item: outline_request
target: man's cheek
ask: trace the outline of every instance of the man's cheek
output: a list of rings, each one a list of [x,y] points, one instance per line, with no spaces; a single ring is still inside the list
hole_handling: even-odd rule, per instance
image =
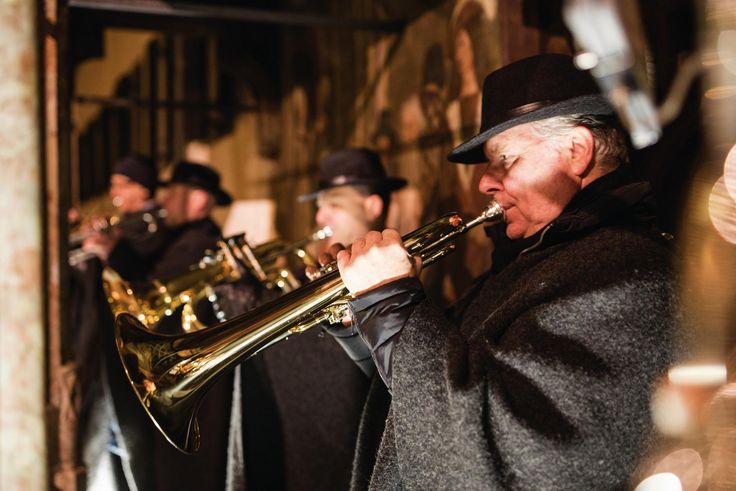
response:
[[[345,209],[345,214],[351,223],[363,223],[367,221],[365,211],[362,207],[356,206],[351,206]]]

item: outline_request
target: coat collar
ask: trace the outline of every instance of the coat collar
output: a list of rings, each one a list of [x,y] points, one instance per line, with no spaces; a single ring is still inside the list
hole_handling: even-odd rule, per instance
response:
[[[577,193],[560,215],[548,225],[532,236],[524,239],[512,240],[506,238],[504,227],[488,228],[487,233],[494,241],[492,272],[499,272],[523,253],[539,249],[584,235],[603,226],[622,226],[648,230],[658,230],[656,223],[656,207],[651,191],[651,187],[647,182],[637,181],[625,165],[618,168],[594,181]]]

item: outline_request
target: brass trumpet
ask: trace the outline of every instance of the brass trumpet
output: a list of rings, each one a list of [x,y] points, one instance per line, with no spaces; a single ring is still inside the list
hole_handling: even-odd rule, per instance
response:
[[[118,215],[114,215],[102,218],[95,226],[88,230],[75,230],[69,234],[69,265],[74,266],[94,256],[95,254],[81,249],[83,242],[90,237],[98,233],[109,233],[117,229],[140,224],[145,225],[149,233],[154,233],[158,230],[159,224],[159,220],[165,219],[167,215],[167,211],[163,208],[159,208],[154,210],[138,212],[130,214]]]
[[[346,312],[350,296],[334,266],[318,279],[287,294],[279,299],[211,328],[184,335],[163,335],[150,332],[132,314],[117,315],[115,326],[116,344],[128,378],[139,400],[156,426],[171,444],[184,453],[195,452],[199,444],[199,429],[196,416],[200,402],[207,390],[216,379],[237,364],[271,344],[324,322],[338,322]],[[409,254],[420,256],[424,264],[428,265],[450,252],[454,246],[452,241],[472,228],[483,223],[498,223],[504,219],[504,209],[493,200],[480,215],[466,223],[456,214],[449,214],[405,236],[402,240]]]

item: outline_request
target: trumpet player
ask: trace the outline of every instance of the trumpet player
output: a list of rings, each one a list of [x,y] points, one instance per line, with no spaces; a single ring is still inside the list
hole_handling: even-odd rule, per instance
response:
[[[121,372],[115,351],[112,329],[113,320],[100,283],[103,265],[108,265],[129,281],[142,281],[148,278],[156,255],[165,242],[165,230],[160,206],[153,200],[159,183],[156,167],[152,160],[142,155],[131,154],[115,162],[111,176],[108,195],[116,211],[115,220],[97,217],[85,224],[81,232],[83,237],[80,250],[88,259],[72,265],[70,324],[75,328],[74,352],[80,389],[79,442],[90,483],[111,481],[114,475],[128,474],[130,470],[127,459],[118,456],[125,454],[118,423],[111,419],[116,404],[128,402],[126,382]],[[116,391],[115,400],[109,395]]]
[[[81,250],[91,255],[97,256],[103,263],[107,264],[128,280],[135,281],[144,280],[152,268],[155,254],[160,250],[165,241],[165,231],[163,225],[161,208],[154,199],[158,184],[157,171],[152,160],[142,155],[132,154],[117,161],[111,174],[108,194],[116,213],[114,220],[101,217],[95,217],[85,224],[86,236],[81,245]]]
[[[105,367],[108,399],[111,407],[107,412],[114,437],[115,456],[111,457],[113,465],[120,468],[114,477],[120,489],[221,489],[226,481],[228,441],[233,384],[232,379],[224,379],[213,386],[206,402],[202,405],[200,418],[216,429],[210,437],[203,439],[201,452],[189,457],[182,455],[155,432],[150,431],[148,418],[137,406],[115,353],[106,353]],[[161,229],[165,238],[153,255],[141,279],[166,282],[180,277],[203,258],[208,249],[215,250],[221,235],[220,228],[210,217],[213,207],[228,205],[232,197],[221,187],[219,174],[212,168],[202,164],[184,161],[176,164],[168,181],[159,184],[166,187],[162,202],[165,217]],[[258,294],[256,284],[243,282],[236,286],[224,285],[213,287],[218,295],[238,296],[242,309]],[[158,332],[177,333],[181,331],[182,322],[177,311],[155,326]],[[218,321],[208,300],[194,306],[199,320],[208,325]],[[121,207],[133,200],[120,201]],[[114,343],[107,343],[104,347],[108,348]],[[170,469],[177,469],[173,476]]]
[[[341,277],[355,299],[350,304],[354,322],[370,349],[378,371],[392,394],[391,407],[379,440],[368,431],[360,435],[353,485],[361,489],[614,489],[634,487],[628,482],[653,433],[649,405],[652,386],[677,356],[676,307],[672,266],[665,236],[659,231],[649,185],[636,180],[628,167],[627,140],[608,103],[588,74],[576,69],[570,56],[549,54],[520,60],[490,73],[483,86],[481,132],[450,152],[449,161],[485,166],[477,189],[505,208],[506,228],[494,232],[493,267],[447,316],[426,299],[417,275],[421,265],[408,256],[396,231],[370,232],[336,255]],[[377,455],[369,451],[371,441],[380,441]]]
[[[244,388],[245,468],[248,488],[285,490],[300,489],[345,489],[349,487],[350,469],[361,412],[371,379],[357,368],[351,357],[370,375],[375,371],[363,341],[341,325],[336,329],[339,340],[347,343],[347,354],[332,337],[314,329],[276,344],[243,364]],[[370,230],[383,227],[391,192],[405,185],[404,179],[387,176],[377,154],[367,149],[345,149],[328,156],[319,162],[318,188],[315,192],[299,197],[300,201],[316,200],[317,208],[315,219],[318,227],[329,227],[338,240],[349,242]]]
[[[323,250],[328,253],[337,244],[349,244],[373,230],[380,230],[384,228],[391,198],[391,193],[404,187],[407,181],[403,178],[387,176],[379,155],[374,151],[364,148],[348,148],[329,155],[320,162],[317,192],[299,197],[300,202],[315,198],[317,207],[315,218],[317,225],[321,227],[329,227],[332,231],[332,236],[323,243]],[[324,326],[336,339],[354,362],[368,375],[372,375],[375,369],[366,346],[358,336],[356,329],[338,325],[333,328]]]
[[[126,407],[118,406],[122,437],[126,442],[130,460],[131,473],[127,480],[139,489],[224,489],[228,452],[228,437],[233,387],[232,378],[225,378],[213,386],[207,400],[202,404],[200,418],[216,428],[212,435],[202,441],[201,451],[192,456],[184,456],[154,432],[148,431],[148,422],[122,413]],[[157,256],[148,277],[165,283],[186,273],[205,256],[207,250],[216,250],[222,231],[210,216],[214,208],[232,203],[231,195],[222,187],[219,173],[210,166],[190,161],[181,161],[175,165],[169,179],[161,184],[165,189],[161,204],[166,211],[165,224],[168,231],[166,243]],[[194,307],[197,316],[205,324],[209,325],[218,322],[209,302],[203,301]],[[181,333],[181,317],[175,314],[164,319],[156,328],[158,332]],[[239,293],[251,298],[256,285],[251,282],[237,285]],[[215,288],[218,294],[230,296],[233,291],[228,284]]]

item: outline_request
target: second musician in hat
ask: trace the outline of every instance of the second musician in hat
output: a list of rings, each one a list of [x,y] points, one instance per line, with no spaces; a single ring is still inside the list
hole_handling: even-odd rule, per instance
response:
[[[221,229],[211,218],[210,214],[215,206],[227,206],[233,201],[230,195],[221,188],[219,174],[212,168],[201,164],[183,161],[176,165],[169,181],[163,184],[167,189],[162,204],[167,213],[165,223],[170,230],[167,243],[150,274],[150,278],[165,281],[180,276],[188,271],[191,265],[196,264],[205,254],[208,249],[214,249],[221,236]]]

